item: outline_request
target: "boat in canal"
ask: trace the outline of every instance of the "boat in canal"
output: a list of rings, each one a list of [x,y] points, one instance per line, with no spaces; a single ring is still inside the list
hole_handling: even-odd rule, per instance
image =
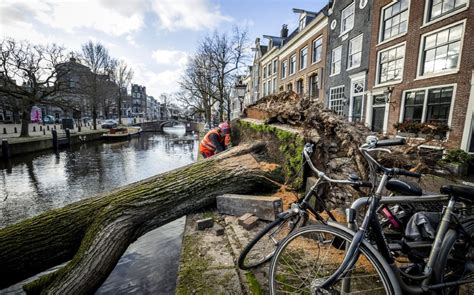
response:
[[[133,138],[131,137],[139,136],[141,132],[141,128],[140,127],[136,127],[130,126],[132,127],[120,127],[108,129],[110,130],[102,136],[105,140],[127,140]]]

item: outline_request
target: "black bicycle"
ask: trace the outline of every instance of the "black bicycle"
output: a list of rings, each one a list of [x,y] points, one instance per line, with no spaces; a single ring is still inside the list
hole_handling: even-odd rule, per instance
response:
[[[472,218],[472,203],[474,199],[474,188],[454,186],[443,187],[440,192],[448,196],[424,196],[425,199],[447,198],[449,200],[443,211],[434,240],[428,243],[421,243],[421,247],[429,248],[427,256],[395,257],[397,253],[409,252],[418,247],[418,243],[391,244],[387,242],[377,215],[381,203],[389,199],[381,196],[383,190],[390,178],[397,175],[419,177],[419,174],[400,169],[383,167],[368,153],[380,146],[376,140],[371,140],[359,149],[370,164],[371,174],[382,173],[376,192],[364,200],[367,207],[365,217],[359,227],[354,213],[348,210],[348,222],[355,231],[343,225],[331,222],[307,226],[291,233],[279,245],[271,262],[269,276],[270,294],[428,294],[432,293],[443,294],[473,294],[474,252],[472,245],[472,238],[474,234],[474,218]]]

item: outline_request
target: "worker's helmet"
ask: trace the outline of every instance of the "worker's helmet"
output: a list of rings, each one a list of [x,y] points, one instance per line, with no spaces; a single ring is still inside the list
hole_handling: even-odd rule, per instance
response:
[[[222,122],[224,123],[219,124],[219,128],[223,134],[230,134],[230,125],[226,122]]]

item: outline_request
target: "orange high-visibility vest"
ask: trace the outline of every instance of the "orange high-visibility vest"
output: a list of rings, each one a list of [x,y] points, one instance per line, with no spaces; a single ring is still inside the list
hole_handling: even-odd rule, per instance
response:
[[[219,141],[224,142],[224,137],[221,136],[217,130],[218,129],[214,129],[212,130],[211,130],[205,135],[200,144],[199,151],[202,152],[215,152],[216,148],[216,147],[209,138],[211,134],[216,134],[220,137]]]

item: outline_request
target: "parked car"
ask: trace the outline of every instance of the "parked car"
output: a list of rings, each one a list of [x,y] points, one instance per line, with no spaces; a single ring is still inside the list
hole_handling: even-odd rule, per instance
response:
[[[101,125],[101,127],[105,129],[116,128],[118,126],[118,122],[114,120],[110,119],[106,119],[108,120],[103,121]]]
[[[53,117],[55,116],[47,115],[42,118],[43,125],[44,124],[55,124],[56,119]]]

